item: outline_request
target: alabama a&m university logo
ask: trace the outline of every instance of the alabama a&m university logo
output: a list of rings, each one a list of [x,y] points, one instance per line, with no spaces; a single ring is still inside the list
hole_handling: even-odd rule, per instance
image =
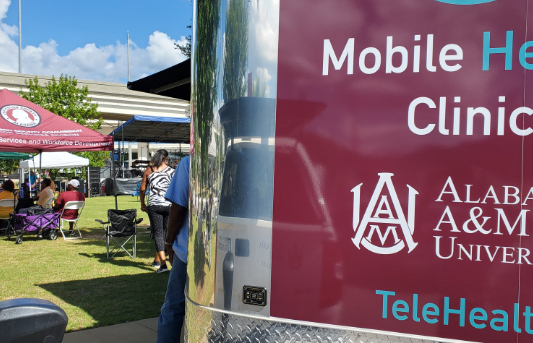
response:
[[[1,116],[7,121],[12,124],[23,127],[34,127],[39,125],[41,121],[39,114],[34,110],[30,108],[24,106],[16,105],[6,105],[1,108],[0,111]]]
[[[352,240],[356,247],[360,250],[360,244],[370,251],[379,254],[393,254],[398,252],[407,246],[409,253],[419,244],[414,242],[413,238],[415,219],[415,198],[418,193],[415,189],[408,185],[409,192],[408,199],[408,215],[406,220],[402,207],[391,179],[393,175],[392,173],[377,173],[380,177],[370,201],[361,221],[359,217],[360,209],[360,191],[362,183],[352,189],[354,198],[353,211],[353,228],[355,232],[355,236]]]

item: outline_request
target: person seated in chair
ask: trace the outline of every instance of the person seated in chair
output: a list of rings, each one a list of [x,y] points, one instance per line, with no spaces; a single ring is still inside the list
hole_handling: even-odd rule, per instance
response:
[[[0,193],[0,200],[8,199],[13,200],[14,200],[14,185],[13,181],[9,180],[7,180],[3,183],[2,187],[3,189]],[[0,207],[0,216],[5,218],[9,216],[9,213],[13,213],[14,211],[14,201],[12,207]]]
[[[32,206],[34,206],[34,202],[31,196],[29,185],[25,182],[21,187],[19,193],[19,198],[15,211],[17,213],[27,213],[26,209]]]
[[[52,204],[54,197],[53,191],[50,187],[52,183],[51,179],[45,178],[41,183],[41,192],[36,196],[35,200],[37,200],[37,205],[39,205],[43,207],[44,208],[52,208]]]
[[[85,195],[78,191],[80,184],[79,180],[73,179],[68,182],[67,191],[61,193],[54,207],[54,211],[62,211],[66,203],[70,201],[85,201]],[[76,219],[78,216],[78,210],[70,210],[66,209],[61,217],[64,219]],[[69,230],[68,234],[74,235],[74,231],[73,228],[74,222],[69,222]]]
[[[31,197],[31,192],[29,186],[29,181],[27,177],[22,184],[20,186],[19,193],[18,197],[22,199],[25,198],[27,197],[25,196]],[[27,195],[26,193],[27,191]]]

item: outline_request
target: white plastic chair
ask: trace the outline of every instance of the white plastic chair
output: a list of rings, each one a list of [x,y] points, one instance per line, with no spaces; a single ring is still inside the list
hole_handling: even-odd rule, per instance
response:
[[[16,198],[14,199],[4,199],[0,200],[0,208],[5,207],[12,207],[13,209],[13,214],[17,204],[17,200]],[[1,230],[6,230],[6,231],[10,229],[10,224],[9,226],[10,221],[10,217],[9,214],[6,216],[1,216],[0,214],[0,221],[6,221],[9,223],[8,224],[7,228],[0,229]]]
[[[77,225],[77,221],[78,221],[81,215],[83,209],[85,205],[85,201],[70,201],[65,204],[61,214],[61,219],[60,230],[65,240],[70,239],[81,239],[82,237],[81,233]],[[64,231],[64,222],[69,222],[67,223],[73,222],[75,228],[78,232],[79,236],[73,237],[66,237]],[[67,219],[63,218],[63,215],[65,210],[78,210],[78,216],[74,219]]]

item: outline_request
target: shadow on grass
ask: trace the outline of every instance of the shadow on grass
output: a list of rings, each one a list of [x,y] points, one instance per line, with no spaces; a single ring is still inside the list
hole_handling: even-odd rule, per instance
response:
[[[41,284],[37,285],[69,304],[79,308],[92,317],[96,322],[95,326],[105,326],[148,318],[152,318],[159,315],[166,291],[169,274],[143,273],[134,275],[122,275],[109,277]]]
[[[36,235],[35,233],[31,234],[32,233],[27,233],[22,236],[23,242],[41,241],[44,239],[41,237],[36,237]],[[1,233],[0,238],[7,242],[13,242],[11,243],[15,244],[15,239],[16,235],[11,235],[11,239],[8,239],[7,233],[6,235],[2,234]]]
[[[123,267],[137,267],[141,269],[146,270],[154,271],[154,269],[147,265],[142,262],[137,262],[133,259],[115,259],[113,258],[107,259],[107,255],[105,251],[104,253],[100,254],[101,253],[95,254],[79,253],[80,257],[81,256],[87,257],[92,259],[97,258],[99,262],[103,263],[112,264],[116,266]],[[120,256],[119,252],[116,256]]]
[[[80,245],[92,245],[101,247],[101,253],[86,253],[80,252],[79,255],[90,258],[97,258],[102,263],[107,263],[119,266],[126,267],[131,266],[153,271],[154,270],[139,259],[148,259],[155,256],[155,250],[154,241],[146,234],[138,234],[136,247],[137,249],[137,259],[130,258],[119,246],[114,250],[119,252],[117,252],[114,258],[107,259],[106,243],[104,239],[90,239],[79,242]],[[126,244],[126,247],[130,253],[132,253],[133,239]],[[110,239],[110,252],[117,243]]]

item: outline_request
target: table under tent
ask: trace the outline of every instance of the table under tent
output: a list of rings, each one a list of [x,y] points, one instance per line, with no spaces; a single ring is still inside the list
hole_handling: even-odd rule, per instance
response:
[[[20,166],[19,179],[22,180],[26,169],[30,170],[38,168],[43,169],[55,169],[78,168],[84,168],[90,165],[90,160],[67,152],[43,152],[42,154],[36,155],[29,159],[20,162]],[[55,185],[59,187],[59,191],[66,191],[66,182],[62,182]],[[84,193],[85,186],[82,181],[80,184],[80,191]]]
[[[110,133],[114,141],[120,144],[125,142],[158,143],[190,144],[190,118],[162,117],[146,116],[136,115],[127,121]],[[142,179],[141,177],[130,179],[117,177],[117,171],[113,170],[112,174],[115,178],[113,193],[115,196],[115,204],[118,205],[116,197],[120,192],[124,192],[126,186],[128,189],[137,185]],[[112,163],[113,169],[116,163]]]

